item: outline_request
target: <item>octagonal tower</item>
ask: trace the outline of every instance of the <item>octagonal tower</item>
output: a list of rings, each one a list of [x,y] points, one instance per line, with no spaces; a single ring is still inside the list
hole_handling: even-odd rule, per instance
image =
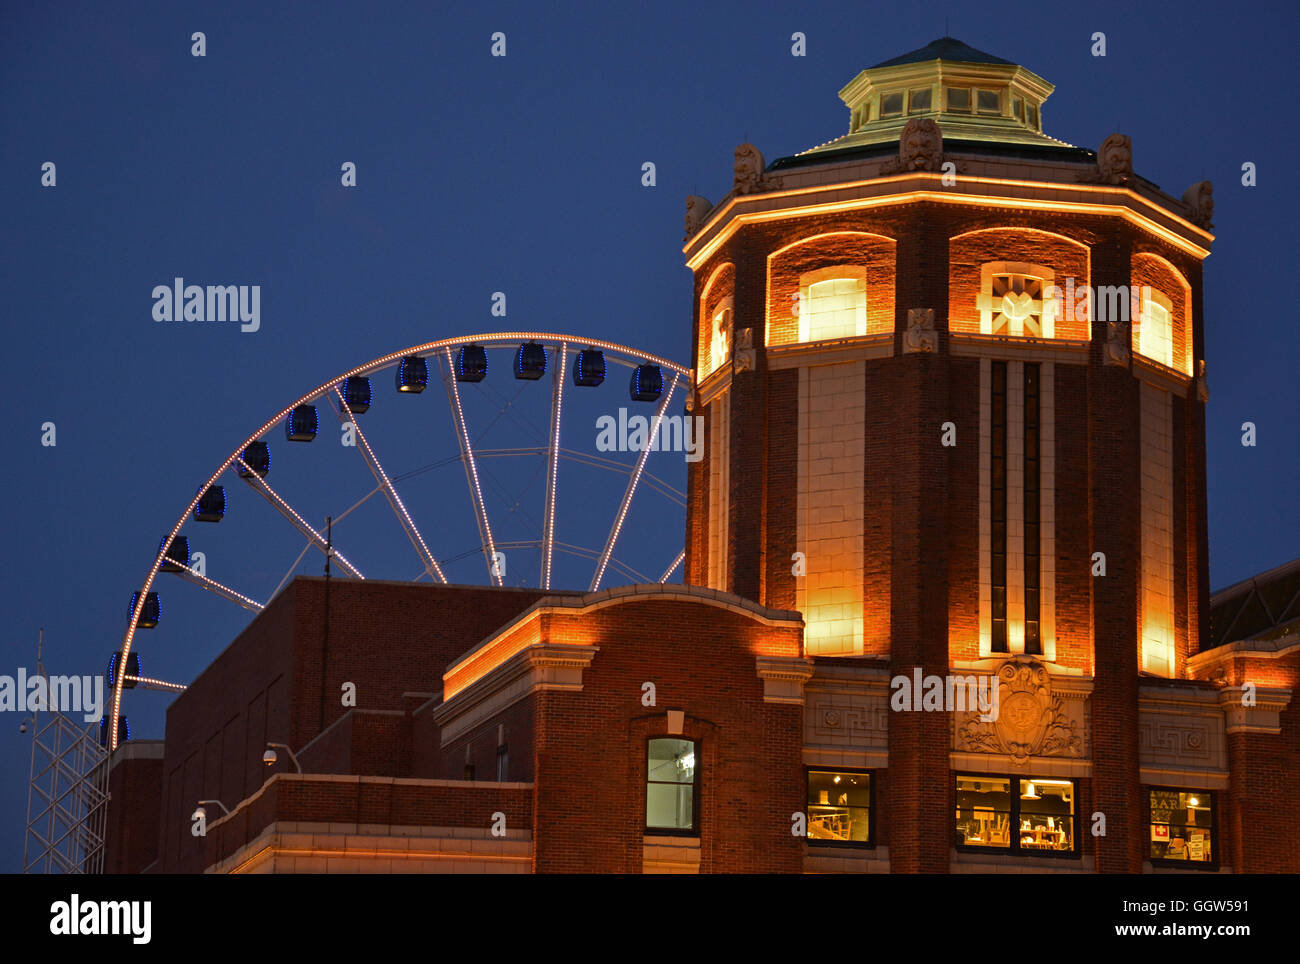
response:
[[[807,655],[874,661],[893,675],[989,672],[1009,662],[1031,663],[1087,697],[1085,750],[1071,764],[1089,808],[1108,814],[1108,835],[1092,854],[1097,870],[1140,870],[1144,850],[1138,741],[1139,688],[1147,677],[1180,680],[1203,641],[1207,599],[1202,262],[1209,254],[1212,205],[1208,181],[1176,198],[1134,172],[1129,138],[1111,134],[1095,153],[1042,133],[1044,104],[1054,87],[1030,70],[945,38],[859,73],[839,93],[851,116],[845,136],[767,166],[752,144],[736,148],[732,191],[715,206],[696,196],[687,200],[686,264],[694,271],[694,411],[706,417],[706,454],[690,471],[686,581],[804,614]],[[894,870],[948,871],[953,797],[924,791],[947,785],[963,749],[946,714],[898,713],[888,719],[888,841]]]

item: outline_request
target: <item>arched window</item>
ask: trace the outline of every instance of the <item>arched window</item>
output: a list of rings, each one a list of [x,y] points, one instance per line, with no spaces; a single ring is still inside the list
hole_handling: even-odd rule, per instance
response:
[[[806,342],[866,335],[866,272],[864,266],[837,266],[818,270],[800,275],[799,341]]]
[[[715,307],[712,319],[712,330],[710,345],[712,370],[716,370],[726,363],[731,353],[733,318],[733,305],[731,297],[721,300]]]
[[[1057,307],[1053,289],[1054,275],[1052,269],[1037,265],[1013,262],[990,262],[981,267],[981,289],[977,299],[977,307],[980,313],[980,332],[986,334],[1019,337],[1054,338]]]
[[[1139,314],[1134,340],[1139,354],[1167,367],[1173,367],[1173,303],[1164,294],[1145,285],[1141,290]]]

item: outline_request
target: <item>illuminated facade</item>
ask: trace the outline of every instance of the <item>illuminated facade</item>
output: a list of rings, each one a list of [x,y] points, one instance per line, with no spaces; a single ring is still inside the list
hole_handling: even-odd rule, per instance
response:
[[[328,625],[349,627],[321,665],[322,581],[297,579],[171,707],[165,744],[126,744],[114,759],[115,796],[145,814],[109,839],[110,868],[154,871],[1089,872],[1300,870],[1300,714],[1291,698],[1300,676],[1300,584],[1266,627],[1211,635],[1206,526],[1202,266],[1212,241],[1208,182],[1175,199],[1134,172],[1129,138],[1112,134],[1095,153],[1043,134],[1043,109],[1054,88],[1035,73],[947,38],[862,72],[841,90],[850,130],[837,140],[767,166],[752,144],[736,149],[732,191],[718,204],[689,198],[684,256],[695,277],[692,413],[706,417],[705,458],[689,466],[685,586],[628,587],[589,594],[335,582]],[[301,775],[279,760],[269,780],[259,758],[268,741],[294,747]],[[194,835],[192,812],[200,799],[224,800],[233,810]],[[357,684],[358,706],[335,706],[344,681]]]

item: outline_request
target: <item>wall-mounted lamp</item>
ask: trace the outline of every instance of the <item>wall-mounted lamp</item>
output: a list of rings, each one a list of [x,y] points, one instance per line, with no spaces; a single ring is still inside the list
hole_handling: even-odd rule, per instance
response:
[[[289,756],[296,769],[297,773],[302,774],[303,771],[296,757],[290,747],[286,744],[269,742],[262,758],[264,764],[269,767],[275,764],[278,759],[276,748],[285,750]]]

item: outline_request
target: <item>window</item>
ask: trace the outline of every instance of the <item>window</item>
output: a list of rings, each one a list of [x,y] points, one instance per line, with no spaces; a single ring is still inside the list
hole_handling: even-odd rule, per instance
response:
[[[897,116],[903,114],[903,104],[904,94],[900,90],[899,92],[887,93],[882,95],[880,101],[880,117]]]
[[[1153,863],[1177,862],[1181,865],[1197,864],[1206,869],[1217,869],[1217,860],[1213,845],[1215,833],[1215,817],[1212,792],[1206,791],[1161,788],[1150,790],[1150,857]]]
[[[471,764],[466,764],[464,768],[464,779],[467,781],[475,781],[475,767]]]
[[[508,765],[509,761],[508,748],[503,744],[497,747],[496,760],[496,778],[497,782],[508,782]]]
[[[980,333],[1018,337],[1051,338],[1055,336],[1055,320],[1057,308],[1053,269],[1038,265],[1008,262],[990,262],[981,266],[981,289],[977,299],[977,308],[980,313]]]
[[[800,277],[799,324],[799,341],[804,342],[866,335],[866,316],[865,266],[838,266],[807,273]]]
[[[990,508],[991,519],[990,534],[991,570],[991,648],[993,652],[1008,653],[1007,594],[1007,362],[994,361],[991,368]]]
[[[1172,302],[1160,292],[1144,286],[1141,293],[1140,310],[1137,334],[1137,349],[1140,354],[1167,367],[1172,367],[1173,357]]]
[[[996,90],[977,89],[976,93],[977,97],[976,102],[977,112],[981,114],[1002,114],[1001,99],[1001,92]]]
[[[872,793],[871,774],[864,772],[809,770],[807,774],[807,836],[809,840],[821,844],[865,845],[875,843],[871,829]]]
[[[648,741],[646,813],[646,832],[689,834],[697,832],[698,776],[696,745],[694,741],[672,738],[655,738]]]
[[[1027,116],[1026,118],[1028,126],[1035,130],[1040,130],[1039,119],[1039,109],[1036,104],[1030,103],[1027,108]]]
[[[721,368],[729,359],[731,351],[732,321],[732,300],[728,297],[716,307],[712,320],[712,329],[710,343],[710,355],[712,366],[711,371]]]
[[[1024,105],[1023,99],[1017,96],[1013,96],[1011,101],[1012,105],[1012,115],[1022,122],[1025,120]]]
[[[932,97],[932,92],[930,87],[912,89],[909,93],[909,113],[914,114],[926,112],[931,109]]]
[[[956,779],[956,846],[962,850],[999,852],[1024,855],[1067,856],[1076,854],[1075,783],[1070,780],[1006,776],[958,775]]]
[[[947,103],[947,111],[952,112],[969,113],[971,109],[971,93],[970,88],[956,87],[950,87],[946,89]]]
[[[1024,653],[1042,656],[1041,611],[1041,574],[1040,421],[1039,364],[1025,362],[1024,367],[1023,396],[1023,550],[1024,604]]]

